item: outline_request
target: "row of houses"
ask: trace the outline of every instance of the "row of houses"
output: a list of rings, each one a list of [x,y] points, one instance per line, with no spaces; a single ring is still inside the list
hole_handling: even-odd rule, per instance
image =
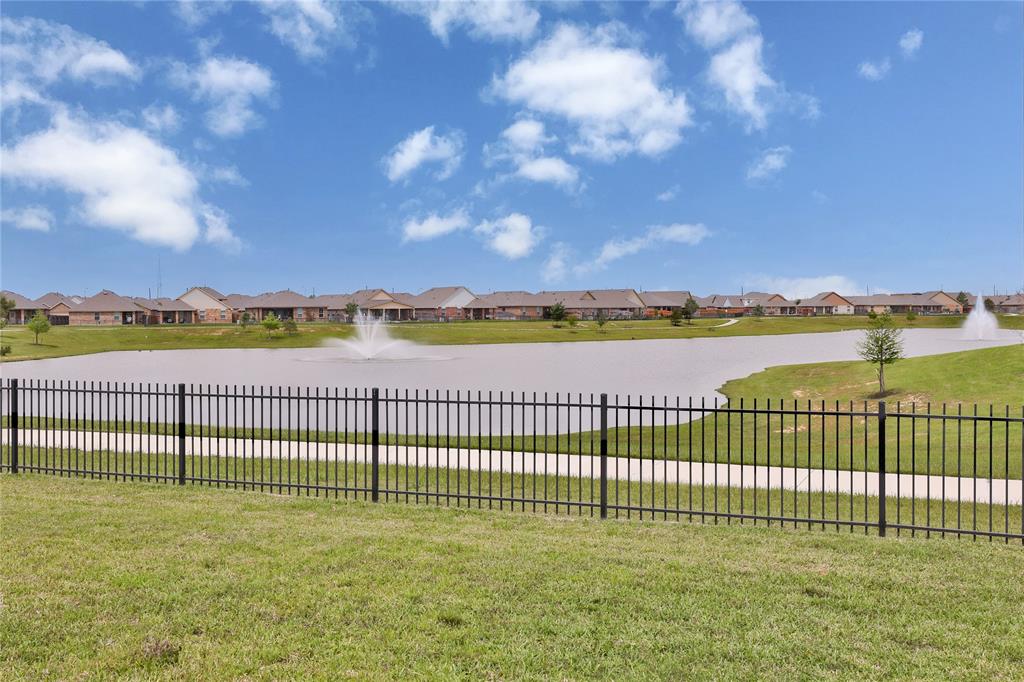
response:
[[[777,293],[753,292],[731,295],[694,296],[690,291],[639,291],[632,289],[602,289],[559,291],[502,291],[479,295],[462,286],[436,287],[417,294],[370,289],[344,294],[306,296],[290,290],[251,295],[222,293],[208,286],[192,287],[176,299],[128,297],[106,290],[90,297],[70,296],[53,291],[33,300],[11,291],[0,292],[14,304],[7,321],[22,325],[39,311],[57,325],[100,325],[236,323],[244,319],[259,322],[272,313],[279,318],[307,322],[348,320],[352,309],[374,317],[394,321],[507,320],[527,320],[548,318],[556,306],[581,319],[632,319],[665,317],[686,307],[691,298],[696,304],[696,317],[859,315],[875,313],[961,314],[969,309],[975,295],[940,291],[852,296],[830,291],[805,299],[790,300]],[[1024,294],[985,297],[997,312],[1024,314]]]

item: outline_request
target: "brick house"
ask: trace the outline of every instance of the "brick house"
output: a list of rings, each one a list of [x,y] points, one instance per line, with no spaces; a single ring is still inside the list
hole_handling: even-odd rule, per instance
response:
[[[538,294],[547,314],[551,307],[560,303],[565,309],[567,314],[575,315],[580,319],[596,319],[602,312],[609,319],[629,319],[642,317],[645,306],[639,294],[633,289],[595,289],[593,290],[565,291],[543,291]]]
[[[638,292],[645,307],[644,313],[646,317],[666,317],[671,315],[674,310],[682,310],[690,298],[696,300],[689,291],[651,291],[647,292]]]
[[[470,319],[481,320],[529,320],[542,319],[544,315],[546,298],[537,294],[524,291],[499,291],[477,297],[465,306],[465,312]]]
[[[227,297],[211,287],[193,287],[177,298],[183,301],[196,311],[195,318],[198,323],[233,323],[237,318],[237,314],[228,303]]]
[[[797,301],[797,314],[804,316],[827,315],[854,315],[855,305],[848,299],[835,292],[830,291],[820,293],[811,298]]]
[[[465,308],[478,297],[466,288],[461,286],[433,287],[407,300],[413,307],[413,313],[414,319],[424,321],[443,321],[468,319],[471,313]]]
[[[69,324],[73,326],[100,325],[120,325],[143,324],[146,318],[146,312],[131,299],[119,295],[109,290],[104,290],[95,295],[87,298],[68,310]]]
[[[162,297],[150,299],[149,298],[133,297],[133,301],[142,311],[142,322],[149,325],[166,324],[193,324],[196,320],[197,312],[186,302],[181,300]]]
[[[7,322],[10,324],[23,324],[33,317],[36,311],[41,309],[37,302],[13,291],[3,290],[0,294],[1,295],[15,304],[8,314],[8,318]]]

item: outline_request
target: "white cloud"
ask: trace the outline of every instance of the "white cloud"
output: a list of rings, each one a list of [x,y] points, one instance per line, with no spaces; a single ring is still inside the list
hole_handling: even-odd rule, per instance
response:
[[[674,243],[696,245],[712,234],[703,224],[676,224],[651,226],[641,235],[625,239],[613,239],[604,243],[593,262],[577,265],[574,269],[577,274],[585,274],[591,271],[604,269],[614,261],[666,243]]]
[[[145,127],[150,130],[156,133],[174,133],[180,126],[181,120],[177,111],[173,106],[169,105],[159,106],[154,104],[145,108],[142,112],[142,119]]]
[[[39,206],[29,206],[21,208],[3,209],[0,213],[0,222],[11,225],[17,229],[44,232],[50,232],[54,221],[54,216],[47,208]]]
[[[673,200],[677,197],[681,187],[677,184],[660,193],[656,197],[656,199],[661,202],[668,202]]]
[[[863,78],[870,81],[879,81],[885,78],[889,73],[891,69],[891,62],[889,57],[877,62],[864,61],[859,65],[858,70],[859,75]]]
[[[0,173],[7,179],[45,187],[55,187],[81,197],[80,211],[84,219],[94,225],[124,232],[132,238],[146,243],[171,247],[180,251],[188,249],[200,235],[199,213],[204,208],[198,198],[198,182],[193,172],[180,160],[175,152],[140,130],[114,122],[99,122],[71,117],[67,112],[58,112],[48,129],[21,138],[16,144],[0,148]],[[220,235],[224,235],[225,226],[213,230]]]
[[[519,0],[466,0],[458,1],[442,0],[426,1],[417,0],[410,2],[399,2],[394,5],[400,11],[423,18],[428,24],[432,33],[447,45],[452,29],[464,27],[473,38],[480,39],[525,40],[533,35],[540,17],[539,12],[532,6]]]
[[[233,166],[224,166],[216,167],[209,171],[209,178],[213,181],[242,187],[250,185],[248,181],[240,172],[237,167]]]
[[[571,251],[567,244],[559,242],[552,246],[549,256],[544,262],[541,275],[543,280],[548,283],[555,283],[564,280],[568,273],[570,268],[569,262],[572,255]]]
[[[546,135],[544,123],[529,118],[518,120],[502,132],[500,141],[494,145],[486,145],[484,151],[486,163],[509,161],[515,166],[512,176],[535,182],[543,182],[555,184],[567,190],[576,189],[579,185],[579,170],[561,158],[542,154],[547,144],[557,141],[556,137]]]
[[[204,220],[205,226],[203,237],[206,242],[215,245],[230,253],[238,253],[242,247],[242,242],[231,230],[228,223],[228,217],[226,213],[217,207],[207,204],[200,204],[199,210]]]
[[[682,128],[691,124],[690,111],[684,95],[662,85],[667,72],[661,58],[648,56],[632,45],[636,40],[619,24],[612,23],[591,30],[570,24],[561,24],[546,38],[513,63],[502,76],[494,78],[491,89],[494,94],[510,102],[521,104],[536,113],[562,117],[576,127],[576,138],[570,146],[570,151],[606,161],[634,152],[654,157],[680,143]]]
[[[177,62],[172,69],[172,81],[181,88],[191,91],[194,98],[208,102],[211,106],[206,115],[206,124],[209,130],[218,136],[227,137],[237,136],[261,124],[261,119],[253,109],[253,100],[269,98],[274,89],[275,83],[269,71],[258,64],[234,57],[206,57],[202,63],[192,68]]]
[[[516,170],[516,176],[536,182],[547,182],[568,187],[573,187],[577,185],[579,179],[577,169],[559,157],[539,157],[523,161]]]
[[[687,35],[712,53],[706,76],[708,83],[723,96],[726,107],[740,116],[745,122],[747,130],[762,130],[767,127],[770,114],[776,109],[793,112],[805,119],[816,120],[822,114],[818,98],[803,93],[791,92],[769,75],[763,58],[764,41],[757,19],[736,0],[682,0],[676,7],[675,14],[683,19]]]
[[[780,293],[789,300],[801,300],[810,298],[821,292],[834,291],[841,294],[850,295],[863,289],[849,277],[841,275],[824,275],[826,276],[789,278],[785,277],[759,276],[754,277],[752,283],[756,288],[775,293]]]
[[[190,28],[195,29],[207,22],[213,15],[228,11],[231,6],[230,2],[222,0],[179,0],[171,5],[172,10],[178,18]]]
[[[435,134],[433,125],[411,134],[395,146],[383,162],[388,179],[394,182],[405,178],[420,166],[426,163],[440,163],[441,167],[436,176],[439,180],[449,178],[461,163],[464,144],[464,134],[457,130],[447,135]]]
[[[434,213],[420,220],[410,219],[403,224],[403,242],[414,241],[426,241],[468,228],[470,224],[469,216],[465,210],[460,208],[445,217]]]
[[[792,153],[792,148],[787,145],[762,150],[760,154],[748,167],[746,175],[748,180],[766,180],[772,178],[788,165],[788,161]]]
[[[913,57],[922,47],[924,35],[921,30],[915,28],[908,31],[902,35],[899,41],[900,48],[904,56],[908,58]]]
[[[748,127],[760,130],[767,126],[768,106],[764,100],[764,92],[775,90],[776,84],[765,70],[762,59],[762,48],[763,40],[760,35],[752,35],[736,42],[730,47],[714,55],[709,65],[708,76],[711,83],[721,90],[729,107],[747,118]]]
[[[718,47],[740,36],[757,29],[758,24],[755,18],[745,11],[741,3],[735,0],[729,0],[709,2],[702,0],[682,0],[675,8],[676,15],[683,19],[688,33],[704,47],[710,49]]]
[[[3,63],[4,81],[19,81],[40,86],[48,85],[64,78],[101,85],[110,84],[122,79],[137,80],[143,71],[123,53],[110,47],[107,43],[76,31],[65,25],[29,17],[20,19],[5,17],[0,19],[0,59]]]
[[[348,29],[342,10],[342,3],[328,0],[260,0],[259,7],[269,21],[268,30],[283,43],[294,50],[301,59],[309,61],[324,58],[332,46],[339,43],[350,45],[354,44],[354,39]]]
[[[519,213],[513,213],[494,221],[484,221],[474,228],[474,232],[485,237],[488,248],[510,260],[520,259],[530,254],[543,237],[543,231],[540,227],[532,225],[531,219],[526,215]]]

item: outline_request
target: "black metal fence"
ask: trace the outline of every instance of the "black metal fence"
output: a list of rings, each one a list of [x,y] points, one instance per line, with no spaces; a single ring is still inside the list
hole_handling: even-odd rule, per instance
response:
[[[215,486],[280,493],[647,519],[670,519],[709,523],[750,523],[865,532],[1024,540],[1021,479],[1024,466],[1024,407],[820,402],[788,400],[742,400],[732,403],[629,396],[465,391],[264,387],[10,380],[0,382],[0,412],[3,420],[0,471]]]

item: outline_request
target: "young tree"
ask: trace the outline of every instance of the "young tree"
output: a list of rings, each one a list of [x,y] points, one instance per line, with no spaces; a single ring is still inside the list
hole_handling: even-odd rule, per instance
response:
[[[241,315],[240,320],[240,326],[243,328],[247,328],[252,321],[252,315],[247,311]]]
[[[4,328],[8,324],[9,314],[15,305],[15,301],[4,296],[0,295],[0,329]]]
[[[764,317],[765,313],[763,306],[759,303],[755,305],[752,311],[752,315],[756,317]]]
[[[917,316],[916,312],[912,310],[908,310],[905,317],[908,322],[912,322],[916,320]]]
[[[555,321],[561,321],[565,319],[566,315],[566,311],[564,306],[561,302],[557,302],[548,308],[548,314],[549,318]]]
[[[607,323],[608,319],[605,311],[602,309],[598,311],[596,318],[596,322],[599,328],[603,328],[603,326]]]
[[[879,395],[883,395],[885,391],[884,369],[886,365],[892,364],[903,358],[903,349],[902,332],[894,327],[891,316],[887,313],[880,316],[872,323],[872,327],[865,331],[864,337],[857,344],[857,351],[861,358],[870,363],[878,366]]]
[[[354,302],[348,302],[345,307],[345,312],[349,323],[353,322],[355,317],[359,311],[359,306]]]
[[[37,311],[31,320],[27,324],[29,330],[33,332],[35,336],[34,344],[39,345],[39,335],[47,333],[50,329],[50,322],[41,311]]]
[[[965,307],[969,305],[969,298],[965,292],[961,291],[956,297],[957,302],[962,306]]]
[[[671,312],[670,317],[670,321],[672,326],[680,326],[681,323],[684,317],[684,313],[683,309],[679,308],[674,308]]]
[[[281,322],[274,312],[270,312],[265,316],[261,322],[261,324],[268,334],[269,338],[272,333],[280,328]]]
[[[282,327],[284,331],[290,334],[294,334],[298,332],[298,326],[296,320],[289,318],[283,321]]]
[[[989,298],[984,298],[984,304],[985,308],[989,313],[994,312],[995,308],[994,302]]]
[[[691,297],[689,297],[682,309],[682,316],[686,319],[688,324],[692,324],[692,320],[699,309],[697,302]]]

